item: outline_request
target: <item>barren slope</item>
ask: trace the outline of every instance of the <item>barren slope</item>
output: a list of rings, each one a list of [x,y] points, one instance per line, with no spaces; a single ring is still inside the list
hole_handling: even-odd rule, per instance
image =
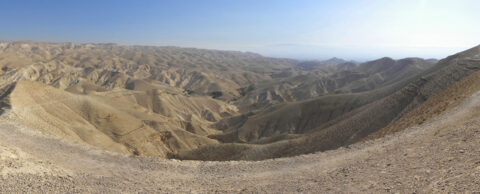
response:
[[[243,87],[255,82],[267,80],[286,71],[291,71],[295,72],[292,60],[268,58],[252,53],[246,53],[231,51],[222,51],[188,48],[168,47],[120,46],[113,44],[81,44],[65,43],[61,44],[28,42],[0,42],[0,64],[3,74],[17,72],[18,79],[25,79],[39,81],[56,87],[65,88],[75,85],[79,80],[86,80],[108,89],[119,87],[123,88],[132,81],[139,80],[150,80],[204,95],[209,95],[213,92],[222,91],[221,99],[231,99],[239,94],[237,88]]]
[[[244,142],[262,144],[295,138],[297,134],[304,133],[355,109],[392,93],[405,84],[409,73],[418,73],[428,68],[432,63],[421,59],[381,60],[358,65],[335,59],[323,62],[324,66],[313,65],[311,71],[303,69],[306,64],[295,60],[268,58],[252,53],[171,47],[123,46],[112,44],[39,43],[35,42],[2,42],[0,46],[0,103],[2,112],[11,109],[10,119],[31,128],[72,141],[93,145],[105,150],[128,154],[168,157],[204,146],[228,142]],[[349,85],[364,88],[354,92]],[[344,95],[326,95],[338,91]],[[361,94],[351,93],[365,90],[371,91]],[[257,110],[253,114],[246,110]]]
[[[415,78],[404,87],[385,97],[355,109],[349,109],[343,114],[334,119],[321,124],[321,118],[319,124],[302,135],[291,136],[285,136],[285,133],[297,133],[298,122],[307,121],[314,121],[323,115],[314,112],[318,110],[322,113],[322,101],[316,100],[317,105],[301,109],[281,109],[277,116],[268,113],[266,117],[252,117],[260,119],[251,124],[247,118],[243,123],[248,124],[245,128],[240,124],[230,133],[232,137],[227,138],[223,137],[219,140],[227,139],[234,140],[239,139],[260,138],[265,134],[270,138],[278,135],[277,141],[265,141],[269,144],[258,145],[236,144],[226,144],[203,146],[196,150],[180,153],[179,158],[190,159],[215,160],[228,160],[235,159],[258,160],[286,156],[291,156],[299,154],[338,148],[358,141],[388,125],[424,102],[431,97],[480,69],[480,45],[442,60],[433,68]],[[272,128],[285,130],[276,130],[284,133],[280,134],[271,132]],[[310,114],[303,114],[303,110],[310,110]],[[341,103],[339,109],[344,109]]]
[[[259,109],[269,105],[284,102],[294,102],[314,98],[320,96],[345,93],[357,93],[369,91],[387,86],[407,80],[434,66],[435,62],[418,58],[409,58],[398,60],[394,60],[390,58],[384,58],[372,61],[349,67],[349,63],[332,65],[323,68],[328,69],[320,73],[315,69],[303,74],[279,79],[274,79],[255,83],[241,90],[243,95],[234,103],[242,110],[246,109],[253,110]]]
[[[4,164],[1,169],[0,190],[7,192],[106,192],[110,193],[137,192],[255,192],[281,193],[302,192],[311,193],[326,192],[330,193],[345,192],[381,193],[386,192],[418,193],[475,192],[480,191],[480,151],[477,147],[480,143],[480,124],[478,116],[480,112],[480,93],[477,92],[456,108],[420,125],[386,138],[331,151],[294,157],[256,162],[235,161],[229,162],[208,162],[167,160],[137,157],[126,157],[71,144],[18,127],[13,124],[1,123],[0,128],[0,150],[2,154],[0,162]]]
[[[142,91],[130,91],[122,89],[118,89],[107,92],[92,92],[88,95],[70,93],[38,82],[24,81],[18,81],[8,98],[11,109],[8,115],[10,119],[18,123],[40,131],[72,141],[89,144],[105,150],[127,154],[158,156],[166,157],[170,154],[195,148],[202,145],[219,143],[205,136],[219,132],[208,126],[223,116],[235,113],[236,108],[218,100],[207,97],[187,97],[180,93],[170,93],[156,90]]]
[[[0,191],[8,193],[30,192],[49,193],[59,192],[90,193],[137,193],[194,192],[289,193],[298,192],[317,193],[360,192],[369,193],[398,192],[407,193],[480,192],[480,46],[458,53],[440,61],[433,68],[424,68],[424,60],[412,58],[396,61],[386,58],[358,65],[326,66],[303,64],[293,60],[268,58],[250,53],[167,47],[118,46],[111,44],[62,44],[15,42],[0,44],[0,180]],[[224,162],[167,160],[159,157],[205,160],[241,160]]]

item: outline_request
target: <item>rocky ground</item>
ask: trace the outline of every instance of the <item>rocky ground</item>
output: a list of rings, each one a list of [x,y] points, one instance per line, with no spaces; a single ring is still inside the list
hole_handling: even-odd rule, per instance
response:
[[[0,190],[5,193],[31,192],[40,193],[88,192],[95,193],[160,193],[171,192],[188,193],[192,192],[205,193],[222,193],[226,192],[245,193],[290,193],[294,192],[311,193],[347,193],[351,192],[374,193],[396,192],[407,193],[445,193],[449,192],[470,193],[480,192],[480,112],[480,93],[477,93],[456,108],[428,122],[384,138],[326,152],[287,158],[276,159],[254,162],[239,161],[223,162],[210,162],[167,160],[150,157],[131,157],[100,151],[94,148],[74,144],[19,127],[5,120],[0,124]]]

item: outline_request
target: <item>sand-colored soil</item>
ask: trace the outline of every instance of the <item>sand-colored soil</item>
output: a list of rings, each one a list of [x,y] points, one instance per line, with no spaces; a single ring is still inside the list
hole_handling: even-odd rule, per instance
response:
[[[156,158],[131,157],[103,152],[91,147],[76,145],[26,129],[20,128],[14,124],[3,121],[0,126],[0,150],[2,154],[1,162],[0,190],[7,192],[80,192],[113,193],[150,192],[154,193],[175,192],[235,192],[254,193],[258,192],[279,193],[288,193],[297,192],[314,193],[325,192],[329,193],[346,192],[385,193],[385,192],[418,193],[480,192],[480,121],[477,117],[480,113],[480,94],[478,92],[454,109],[416,127],[376,140],[336,150],[301,156],[255,162],[238,161],[226,162],[209,162],[168,160]]]
[[[0,48],[0,193],[251,193],[384,193],[388,192],[413,193],[480,192],[480,46],[453,55],[439,61],[414,58],[396,60],[385,58],[359,64],[336,62],[303,62],[295,60],[270,58],[251,53],[170,47],[124,46],[109,44],[78,44],[66,43],[2,42]],[[164,158],[220,161],[191,161],[169,160]]]

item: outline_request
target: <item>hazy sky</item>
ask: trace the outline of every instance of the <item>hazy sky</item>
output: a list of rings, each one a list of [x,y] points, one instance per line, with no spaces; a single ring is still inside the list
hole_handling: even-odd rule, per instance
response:
[[[413,56],[441,58],[454,53],[480,44],[480,0],[333,0],[329,1],[315,0],[147,0],[42,0],[7,0],[0,0],[0,40],[26,40],[64,42],[112,42],[121,44],[166,45],[249,51],[257,52],[268,56],[317,59],[323,59],[335,56],[350,59],[364,60],[387,56],[398,58]]]

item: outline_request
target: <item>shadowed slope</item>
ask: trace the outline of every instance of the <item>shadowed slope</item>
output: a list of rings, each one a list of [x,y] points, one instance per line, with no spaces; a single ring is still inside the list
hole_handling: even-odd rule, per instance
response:
[[[261,109],[269,105],[278,103],[299,101],[314,98],[320,96],[345,93],[356,93],[369,91],[387,86],[407,80],[417,75],[433,66],[435,62],[418,58],[408,58],[399,60],[395,60],[388,58],[384,58],[377,60],[368,62],[347,68],[343,68],[344,64],[335,65],[320,73],[316,69],[303,74],[280,79],[276,79],[255,83],[247,87],[241,89],[241,94],[244,96],[240,98],[234,103],[242,110],[256,110]]]
[[[353,71],[363,75],[356,79],[349,74],[345,77],[350,77],[351,81],[345,81],[342,86],[331,85],[331,89],[346,90],[344,94],[328,94],[328,91],[324,94],[318,97],[312,98],[312,95],[303,95],[290,93],[289,96],[302,96],[308,100],[297,101],[293,98],[288,100],[294,102],[280,103],[271,105],[259,110],[246,113],[242,115],[220,121],[216,124],[216,128],[226,133],[216,136],[212,136],[223,142],[252,142],[260,139],[283,134],[296,134],[305,133],[315,128],[324,127],[329,122],[353,110],[392,94],[410,83],[416,75],[420,74],[424,69],[428,69],[432,64],[421,59],[411,58],[396,61],[388,58],[378,60],[358,65],[358,70]],[[269,103],[281,102],[285,99],[277,93],[273,92],[267,92],[268,99],[257,96],[255,99]],[[300,91],[305,92],[310,90],[298,86],[291,90],[282,90],[285,92]],[[365,88],[354,93],[349,89],[350,85],[360,86]],[[330,83],[336,84],[343,83],[337,80]],[[371,77],[381,77],[381,80],[376,80]],[[254,90],[246,95],[255,94]],[[302,84],[307,84],[310,82],[299,82]],[[275,88],[279,85],[273,85],[271,89]],[[291,84],[293,82],[285,81],[285,83]],[[343,72],[332,75],[334,77]],[[236,104],[243,102],[242,99]],[[317,78],[313,78],[309,80],[314,80]]]
[[[420,76],[400,90],[382,99],[356,109],[332,121],[324,127],[314,128],[304,135],[296,136],[292,139],[261,145],[253,145],[237,144],[209,146],[204,147],[191,151],[182,153],[177,157],[188,159],[217,160],[230,160],[234,159],[257,160],[268,158],[291,156],[299,154],[338,148],[339,147],[360,141],[367,136],[381,129],[399,118],[438,93],[480,69],[480,46],[449,57],[440,61],[437,66]],[[211,154],[217,152],[224,154],[219,157],[215,156]]]

